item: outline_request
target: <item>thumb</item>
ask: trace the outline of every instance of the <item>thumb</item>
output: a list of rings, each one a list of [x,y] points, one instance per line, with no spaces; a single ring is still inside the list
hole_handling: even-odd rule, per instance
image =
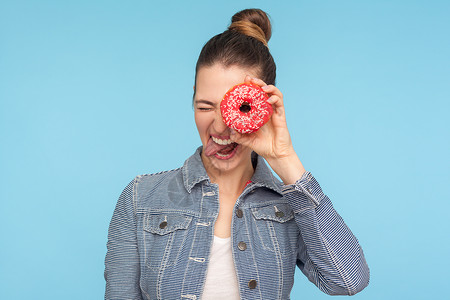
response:
[[[235,130],[231,128],[230,133],[230,137],[231,141],[242,145],[244,146],[251,147],[251,139],[248,134],[244,134],[240,133]]]
[[[230,139],[234,142],[239,144],[243,144],[245,141],[244,135],[231,128],[230,133]]]
[[[241,143],[239,141],[242,139],[242,135],[232,128],[230,128],[230,137],[231,141],[239,144]]]

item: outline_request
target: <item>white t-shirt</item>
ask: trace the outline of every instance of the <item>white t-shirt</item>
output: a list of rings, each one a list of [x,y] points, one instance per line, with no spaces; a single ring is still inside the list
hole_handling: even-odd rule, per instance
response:
[[[238,300],[240,299],[239,295],[238,284],[234,263],[231,250],[231,237],[225,238],[220,238],[214,235],[214,239],[207,271],[205,284],[201,300]]]

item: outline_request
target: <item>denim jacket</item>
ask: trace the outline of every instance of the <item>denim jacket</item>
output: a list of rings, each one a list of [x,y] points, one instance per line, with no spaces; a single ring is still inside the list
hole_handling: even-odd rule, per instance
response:
[[[286,186],[276,179],[261,157],[253,155],[255,170],[253,177],[235,203],[232,220],[231,237],[232,251],[241,299],[290,299],[296,265],[324,293],[338,295],[353,295],[367,286],[369,279],[369,270],[358,241],[334,209],[330,201],[310,172],[306,172],[295,184]],[[200,147],[179,169],[153,174],[137,176],[124,190],[118,200],[109,228],[105,266],[106,291],[104,299],[201,299],[214,233],[214,225],[219,212],[218,185],[210,182],[202,163]]]

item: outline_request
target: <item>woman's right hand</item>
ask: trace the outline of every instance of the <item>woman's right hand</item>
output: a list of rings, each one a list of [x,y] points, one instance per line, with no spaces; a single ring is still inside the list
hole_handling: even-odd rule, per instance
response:
[[[232,130],[231,137],[232,141],[250,148],[265,159],[276,173],[278,174],[285,184],[292,184],[302,176],[305,170],[298,157],[294,149],[288,129],[285,114],[285,110],[283,102],[283,96],[280,90],[273,85],[268,85],[260,79],[252,78],[247,75],[245,79],[245,83],[252,83],[261,87],[269,96],[267,102],[271,104],[273,108],[273,113],[268,122],[257,131],[249,134],[242,134]]]

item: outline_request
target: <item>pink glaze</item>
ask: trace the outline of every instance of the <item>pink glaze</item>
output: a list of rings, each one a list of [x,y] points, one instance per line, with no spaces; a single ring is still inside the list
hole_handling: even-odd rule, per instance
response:
[[[243,83],[235,86],[226,93],[220,105],[222,116],[226,125],[231,128],[241,133],[251,133],[256,131],[268,121],[273,111],[271,104],[267,102],[269,97],[258,85]],[[240,111],[240,107],[245,102],[247,102],[251,108],[249,112],[244,112]]]

